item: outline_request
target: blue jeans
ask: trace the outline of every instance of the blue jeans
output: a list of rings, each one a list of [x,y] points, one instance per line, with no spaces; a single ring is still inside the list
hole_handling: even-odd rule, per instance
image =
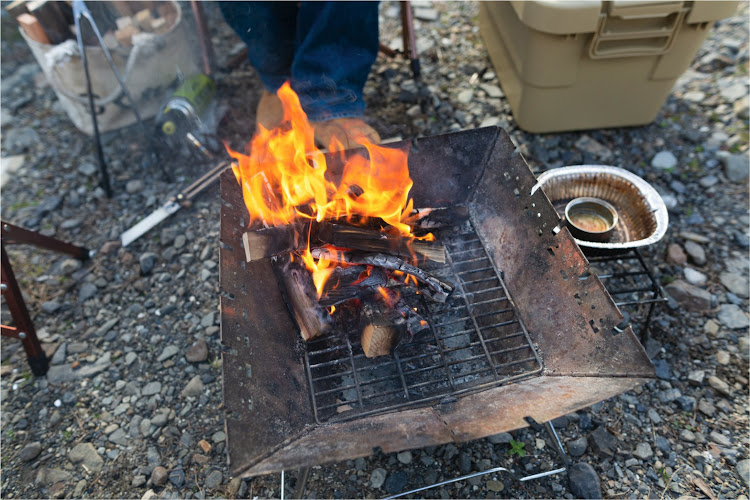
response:
[[[362,94],[369,72],[378,52],[378,2],[245,2],[221,1],[220,7],[227,22],[247,45],[249,60],[256,70],[266,90],[274,93],[287,79],[300,98],[302,106],[310,121],[319,121],[337,118],[361,116],[365,106]]]

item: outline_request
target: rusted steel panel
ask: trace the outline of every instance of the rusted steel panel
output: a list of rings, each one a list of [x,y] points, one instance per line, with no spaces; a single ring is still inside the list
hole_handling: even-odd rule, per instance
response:
[[[529,426],[524,417],[530,417],[539,422],[545,422],[621,393],[645,383],[647,379],[631,378],[562,377],[542,377],[531,379],[460,398],[453,404],[436,405],[432,407],[400,411],[348,422],[319,426],[283,446],[259,462],[243,468],[240,464],[232,464],[232,474],[248,477],[318,464],[331,463],[373,454],[376,448],[388,453],[454,442],[463,442]]]

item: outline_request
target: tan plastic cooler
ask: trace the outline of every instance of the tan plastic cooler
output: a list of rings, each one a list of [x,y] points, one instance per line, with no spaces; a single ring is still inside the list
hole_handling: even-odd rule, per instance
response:
[[[480,2],[480,31],[517,123],[525,130],[536,133],[610,127],[641,125],[653,121],[677,79],[688,67],[715,21],[733,15],[739,2],[729,1],[664,2],[547,0],[541,1]]]

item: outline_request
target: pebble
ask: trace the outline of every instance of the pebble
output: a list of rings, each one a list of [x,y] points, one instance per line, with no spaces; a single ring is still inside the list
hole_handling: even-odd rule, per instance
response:
[[[745,483],[747,487],[750,487],[750,459],[745,459],[738,462],[735,468],[737,474]]]
[[[176,355],[179,351],[179,347],[174,345],[170,345],[165,347],[161,354],[158,356],[157,361],[162,362]]]
[[[217,431],[217,432],[213,434],[212,438],[213,444],[217,444],[226,440],[226,436],[224,432],[222,431]]]
[[[657,411],[652,408],[650,408],[647,413],[649,418],[652,422],[653,423],[657,425],[661,423],[662,419],[658,413]]]
[[[731,358],[729,353],[725,351],[721,350],[720,350],[716,352],[716,359],[719,364],[723,365],[727,365],[731,362]]]
[[[197,363],[205,361],[208,357],[208,347],[205,339],[200,338],[185,352],[185,357],[188,362]]]
[[[84,466],[92,473],[98,473],[102,468],[104,464],[104,461],[99,454],[93,444],[89,443],[78,443],[68,454],[68,458],[73,464],[77,465],[79,464]]]
[[[168,472],[165,468],[161,466],[156,466],[153,470],[151,474],[151,478],[150,479],[152,484],[156,486],[163,486],[167,482],[168,476]]]
[[[465,451],[460,451],[458,458],[458,464],[459,470],[462,475],[468,475],[471,471],[471,466],[472,462],[471,458],[471,454]]]
[[[613,156],[612,151],[608,148],[589,136],[584,134],[575,143],[575,147],[579,150],[590,154],[603,161],[609,161]]]
[[[188,383],[185,387],[181,393],[183,397],[195,397],[201,394],[202,390],[203,392],[204,385],[201,379],[200,375],[195,375]]]
[[[162,388],[162,384],[158,381],[153,381],[155,382],[150,382],[144,386],[141,392],[143,396],[151,396],[160,393]]]
[[[497,493],[503,491],[505,487],[503,483],[501,481],[493,480],[488,480],[486,483],[486,487],[491,491]]]
[[[144,187],[144,182],[140,179],[136,179],[126,182],[126,192],[129,194],[134,194],[138,193],[142,191]]]
[[[698,410],[705,415],[709,417],[713,417],[715,415],[716,409],[714,405],[705,399],[701,399],[698,404]]]
[[[728,156],[724,161],[725,169],[725,174],[730,181],[736,183],[744,183],[750,173],[750,161],[747,152],[743,154],[736,154]]]
[[[655,155],[652,159],[651,164],[652,167],[664,170],[667,170],[675,168],[677,164],[677,159],[673,153],[669,151],[661,151]]]
[[[489,442],[496,445],[509,444],[513,439],[510,433],[504,432],[506,433],[501,433],[493,435],[488,437]]]
[[[145,276],[150,274],[153,270],[158,258],[156,254],[152,252],[147,252],[140,255],[139,259],[141,274]]]
[[[466,90],[460,91],[457,96],[457,99],[459,103],[463,104],[467,104],[471,102],[474,94],[472,90],[468,89]]]
[[[591,499],[602,498],[601,489],[601,485],[599,477],[592,466],[584,462],[572,464],[568,469],[569,488],[574,498]]]
[[[212,490],[216,488],[222,484],[223,478],[221,471],[215,470],[211,472],[206,478],[204,484],[205,488]]]
[[[398,471],[389,475],[385,482],[385,487],[386,491],[390,494],[396,494],[402,492],[405,488],[408,482],[408,476],[406,472],[402,471]]]
[[[671,243],[668,247],[667,254],[667,262],[674,265],[683,266],[687,263],[687,255],[679,244],[675,243]]]
[[[489,97],[494,98],[499,98],[504,96],[504,94],[500,87],[492,84],[482,83],[484,84],[480,84],[480,88],[486,92]]]
[[[665,287],[665,291],[675,300],[689,311],[700,312],[711,310],[714,298],[709,292],[681,280],[676,280]]]
[[[719,276],[719,281],[726,289],[738,296],[746,298],[750,295],[750,283],[746,274],[742,272],[734,272],[724,271]]]
[[[42,449],[41,443],[37,442],[32,442],[21,449],[18,456],[22,461],[27,462],[34,460],[41,453]]]
[[[695,434],[691,431],[686,429],[682,429],[679,434],[680,439],[687,442],[691,443],[695,442],[696,438]]]
[[[588,442],[585,436],[581,436],[574,440],[570,441],[567,445],[569,454],[574,457],[580,457],[585,453],[588,446]]]
[[[693,241],[686,241],[684,246],[685,250],[688,255],[689,259],[698,266],[702,266],[706,264],[707,260],[705,251],[701,245]]]
[[[426,21],[435,21],[439,19],[439,13],[434,9],[430,8],[418,7],[413,8],[413,14],[415,18]]]
[[[714,389],[721,394],[726,395],[731,395],[731,390],[728,384],[724,381],[715,376],[710,376],[707,381],[710,386]]]
[[[385,470],[381,468],[376,468],[371,472],[370,479],[370,487],[377,489],[381,488],[385,482],[387,474]]]
[[[590,436],[589,443],[595,451],[603,455],[614,456],[617,449],[617,438],[608,432],[603,426],[598,426]]]
[[[747,328],[750,324],[750,320],[744,310],[735,304],[724,304],[719,307],[718,318],[722,324],[731,329],[742,329]]]
[[[184,484],[185,480],[185,472],[181,469],[175,469],[169,472],[168,478],[169,482],[177,488],[179,488]]]
[[[398,461],[402,463],[403,464],[407,464],[411,463],[412,459],[412,455],[410,451],[406,450],[408,451],[403,451],[398,453],[397,456]]]
[[[711,441],[721,446],[729,447],[732,446],[732,442],[729,438],[722,434],[716,431],[712,431],[709,435]]]
[[[81,287],[79,291],[79,301],[84,302],[89,299],[94,297],[98,291],[97,287],[93,283],[85,282]]]
[[[651,447],[648,443],[642,442],[637,444],[636,448],[633,454],[640,459],[645,461],[649,459],[653,456],[653,451]]]
[[[694,269],[687,267],[684,271],[686,281],[692,285],[699,286],[706,284],[707,280],[707,276],[704,274]]]

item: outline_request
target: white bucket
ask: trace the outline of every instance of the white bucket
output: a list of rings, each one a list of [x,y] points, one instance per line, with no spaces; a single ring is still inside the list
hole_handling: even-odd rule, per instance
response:
[[[167,96],[168,89],[175,84],[178,74],[190,75],[200,71],[198,55],[187,35],[185,25],[182,21],[180,6],[175,2],[171,2],[177,13],[173,26],[163,34],[142,33],[133,36],[133,48],[118,47],[109,51],[143,119],[154,117]],[[70,119],[79,130],[89,135],[93,135],[93,126],[90,114],[85,74],[77,43],[72,39],[58,45],[42,44],[31,39],[20,29],[23,36]],[[136,123],[136,118],[122,89],[109,64],[102,48],[97,45],[86,48],[99,130],[104,133]],[[81,19],[83,30],[89,29],[87,19]]]

